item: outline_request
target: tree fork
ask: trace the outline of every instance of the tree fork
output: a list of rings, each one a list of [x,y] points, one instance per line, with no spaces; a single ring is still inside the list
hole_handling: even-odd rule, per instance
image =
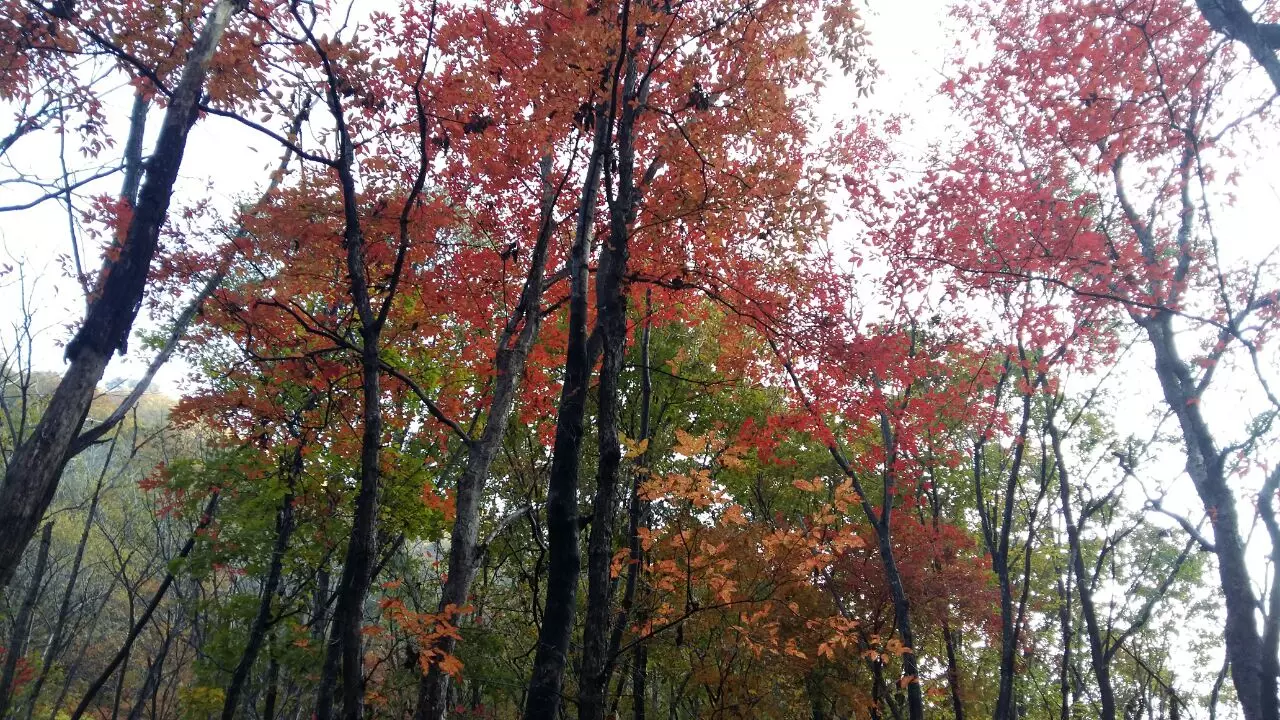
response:
[[[619,383],[626,350],[627,317],[626,276],[630,227],[635,215],[634,152],[633,137],[635,121],[643,101],[643,90],[637,90],[637,69],[633,50],[628,49],[621,101],[622,111],[617,133],[617,196],[609,206],[610,232],[602,249],[597,276],[597,331],[601,337],[603,357],[598,384],[598,451],[597,486],[593,501],[592,522],[588,545],[588,597],[586,619],[583,632],[583,652],[579,680],[579,720],[604,720],[605,697],[612,669],[611,626],[613,586],[611,572],[615,500],[621,456],[617,423],[619,411]]]

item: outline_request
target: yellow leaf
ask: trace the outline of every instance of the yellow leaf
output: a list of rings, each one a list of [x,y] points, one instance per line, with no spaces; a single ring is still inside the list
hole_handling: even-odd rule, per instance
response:
[[[633,459],[638,457],[645,453],[649,444],[649,438],[642,439],[638,442],[633,441],[625,436],[621,436],[621,441],[625,449],[624,457],[627,459]]]
[[[725,449],[719,458],[722,465],[727,468],[732,469],[740,469],[746,466],[741,457],[745,454],[745,449],[735,445]]]

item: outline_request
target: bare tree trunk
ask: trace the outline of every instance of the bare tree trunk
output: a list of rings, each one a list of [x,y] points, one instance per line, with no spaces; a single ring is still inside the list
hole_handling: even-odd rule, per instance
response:
[[[312,614],[310,625],[313,638],[319,640],[323,640],[328,626],[327,614],[330,590],[331,576],[326,564],[316,572],[316,585],[314,590]]]
[[[0,586],[7,585],[35,529],[52,500],[62,472],[110,358],[118,350],[123,352],[134,320],[142,301],[148,272],[165,217],[210,60],[233,14],[241,7],[240,0],[217,0],[185,63],[167,107],[154,151],[147,164],[146,175],[124,242],[104,265],[96,295],[75,338],[67,346],[65,354],[70,363],[33,434],[15,448],[0,488]]]
[[[160,649],[157,654],[149,664],[145,681],[136,698],[133,706],[128,716],[128,720],[141,720],[148,701],[152,699],[159,688],[162,677],[164,664],[171,646],[174,633],[170,631],[166,633]]]
[[[910,613],[910,606],[891,545],[889,529],[890,508],[886,504],[881,510],[881,520],[878,524],[878,543],[881,559],[890,589],[894,607],[895,623],[903,644],[912,650],[902,655],[903,675],[907,692],[909,716],[912,720],[924,720],[923,700],[916,657],[917,650]]]
[[[276,657],[271,656],[269,660],[266,679],[266,689],[263,706],[262,716],[263,720],[275,720],[278,694],[279,676],[280,665]]]
[[[1264,714],[1271,718],[1280,712],[1274,704],[1280,700],[1277,695],[1277,685],[1280,681],[1280,572],[1273,571],[1268,596],[1262,638],[1262,685]],[[1258,501],[1258,511],[1268,532],[1272,545],[1271,559],[1273,568],[1280,568],[1280,524],[1274,510],[1275,495],[1280,488],[1280,467],[1272,470],[1260,491]],[[1173,708],[1179,707],[1175,701]]]
[[[1115,694],[1110,675],[1109,658],[1101,624],[1099,623],[1089,579],[1084,563],[1079,529],[1076,524],[1071,503],[1069,477],[1062,453],[1060,431],[1051,420],[1048,424],[1048,431],[1051,437],[1058,475],[1062,512],[1067,534],[1072,564],[1077,581],[1076,588],[1081,604],[1090,650],[1091,663],[1098,686],[1101,720],[1116,720]]]
[[[949,695],[955,720],[965,720],[965,709],[960,684],[960,679],[957,655],[957,648],[956,633],[951,627],[948,619],[945,615],[942,621],[942,631],[947,659],[947,672]]]
[[[998,693],[993,716],[995,720],[1016,720],[1017,714],[1014,698],[1016,674],[1016,657],[1020,625],[1017,620],[1021,612],[1015,606],[1010,568],[1010,547],[1013,528],[1013,517],[1029,433],[1032,408],[1032,394],[1042,381],[1040,377],[1032,378],[1023,370],[1023,378],[1027,386],[1022,393],[1022,413],[1012,453],[1012,458],[1005,479],[1000,517],[997,521],[988,507],[982,483],[984,469],[982,444],[975,448],[973,474],[976,507],[980,518],[983,539],[991,559],[992,571],[996,575],[1000,596],[1001,644]],[[998,398],[1012,371],[1012,362],[1006,361],[996,394]],[[1019,344],[1019,353],[1024,352]]]
[[[137,205],[143,167],[143,145],[149,102],[145,94],[140,89],[135,91],[131,110],[129,132],[124,151],[124,177],[120,196],[132,207]]]
[[[1206,513],[1213,519],[1214,545],[1226,612],[1225,642],[1231,675],[1245,720],[1276,720],[1277,698],[1265,697],[1263,675],[1263,644],[1255,623],[1256,600],[1246,562],[1234,497],[1226,481],[1225,462],[1201,413],[1195,384],[1175,345],[1170,312],[1164,312],[1141,322],[1155,351],[1156,371],[1166,402],[1179,422],[1187,454],[1186,468],[1201,498]]]
[[[113,441],[103,466],[91,498],[85,521],[56,617],[54,627],[49,638],[44,652],[40,669],[27,696],[27,708],[26,717],[30,718],[55,658],[61,653],[72,599],[77,582],[99,502],[106,472],[115,448],[115,441]]]
[[[353,524],[338,588],[317,706],[317,720],[329,720],[332,716],[332,701],[340,661],[343,717],[352,720],[362,718],[364,695],[361,625],[364,613],[364,601],[371,583],[377,537],[376,528],[379,487],[379,459],[382,430],[380,386],[379,329],[370,322],[361,329],[363,345],[361,356],[363,419],[359,477]],[[365,283],[362,252],[352,249],[362,244],[362,240],[348,240],[350,253],[358,256],[349,262],[352,274],[360,278],[351,282],[361,287],[357,304],[371,315]]]
[[[376,313],[370,295],[365,258],[365,242],[359,214],[354,176],[354,146],[346,123],[338,89],[338,79],[330,72],[327,85],[328,103],[338,130],[340,157],[335,166],[341,183],[344,212],[344,242],[351,298],[359,319],[362,416],[361,452],[353,523],[337,591],[337,596],[317,698],[317,720],[330,720],[333,716],[333,703],[340,663],[343,718],[358,720],[363,716],[364,688],[361,625],[376,552],[380,471],[379,460],[382,437],[380,339],[386,314]]]
[[[6,715],[13,696],[13,685],[16,675],[18,662],[25,656],[32,618],[39,596],[50,548],[53,523],[49,522],[44,526],[32,574],[20,608],[15,620],[6,649],[3,672],[0,676],[0,716]]]
[[[118,717],[131,658],[131,649],[126,649],[123,659],[119,667],[119,671],[116,677],[116,685],[112,701],[110,719],[117,720]],[[131,607],[131,621],[133,620]]]
[[[644,559],[644,552],[640,534],[641,527],[646,526],[650,505],[640,494],[641,483],[646,476],[649,454],[647,443],[651,441],[652,374],[650,367],[650,337],[651,293],[646,293],[646,318],[641,339],[641,393],[638,441],[647,445],[638,458],[638,466],[633,473],[628,504],[628,539],[629,561],[622,600],[614,618],[609,638],[602,682],[606,686],[610,682],[619,657],[623,635],[634,606]],[[647,670],[647,653],[642,642],[637,642],[632,652],[631,677],[633,699],[638,705],[635,711],[643,717],[645,685]],[[620,678],[611,708],[615,708],[622,691],[623,682]]]
[[[1057,586],[1060,603],[1058,612],[1060,635],[1062,639],[1063,648],[1059,676],[1060,706],[1060,720],[1070,720],[1071,714],[1071,686],[1070,673],[1071,669],[1073,644],[1073,621],[1071,605],[1070,583],[1071,571],[1068,569],[1066,582],[1059,576]]]
[[[646,696],[647,674],[647,647],[642,643],[635,648],[632,669],[633,720],[646,720]]]
[[[114,575],[112,584],[102,596],[94,612],[84,639],[80,646],[80,650],[72,655],[72,660],[66,672],[55,701],[51,704],[50,720],[58,720],[63,703],[69,692],[73,680],[78,676],[80,665],[87,651],[96,642],[96,621],[101,615],[115,588]]]
[[[634,605],[644,561],[644,549],[639,530],[648,524],[649,504],[641,495],[640,488],[645,473],[638,469],[633,475],[629,508],[629,567],[622,605],[615,620],[610,644],[609,665],[606,669],[606,681],[616,660],[624,628]],[[641,341],[641,398],[639,436],[640,442],[651,443],[652,391],[652,380],[650,348],[651,332],[651,293],[646,292],[645,321]],[[633,720],[644,720],[647,677],[647,646],[642,642],[634,647],[631,668],[631,677],[633,704]],[[649,450],[647,444],[639,459],[642,468],[648,466]]]
[[[1280,60],[1275,52],[1280,48],[1280,25],[1273,23],[1257,23],[1249,11],[1240,0],[1196,0],[1197,5],[1208,24],[1215,30],[1244,44],[1254,59],[1265,71],[1278,92],[1280,92]]]
[[[946,668],[949,696],[951,702],[954,720],[965,720],[965,709],[961,685],[957,648],[960,642],[958,632],[951,627],[950,620],[951,611],[949,607],[943,611],[941,619],[941,628],[947,662]],[[928,505],[931,513],[930,521],[935,532],[940,531],[942,519],[941,499],[938,492],[938,484],[935,478],[928,493],[929,501]],[[941,561],[935,558],[932,563],[935,572],[942,569]],[[926,521],[923,503],[919,512],[922,523]]]
[[[1226,456],[1216,443],[1199,403],[1203,391],[1177,347],[1173,325],[1174,310],[1162,309],[1150,314],[1145,308],[1130,308],[1130,317],[1145,333],[1155,355],[1154,369],[1166,404],[1178,422],[1186,454],[1186,470],[1213,525],[1215,551],[1226,613],[1224,639],[1230,672],[1245,720],[1276,720],[1280,714],[1280,702],[1275,695],[1275,683],[1264,679],[1263,642],[1255,622],[1256,598],[1246,562],[1235,499],[1226,477]],[[1179,170],[1181,220],[1176,235],[1179,263],[1171,279],[1150,281],[1156,307],[1170,308],[1180,305],[1193,255],[1191,236],[1197,219],[1197,208],[1190,195],[1197,141],[1188,136]],[[1149,223],[1127,199],[1121,175],[1121,161],[1112,164],[1117,200],[1149,266],[1159,266],[1162,250]],[[1198,0],[1197,4],[1213,25],[1212,9],[1244,13],[1240,0]],[[1273,54],[1270,61],[1280,67]]]

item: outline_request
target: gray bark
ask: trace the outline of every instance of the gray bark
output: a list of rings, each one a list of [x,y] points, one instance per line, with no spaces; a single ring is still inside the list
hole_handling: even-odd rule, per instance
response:
[[[1280,59],[1277,59],[1276,50],[1280,48],[1280,25],[1256,22],[1240,0],[1195,0],[1203,17],[1214,30],[1245,45],[1252,57],[1265,71],[1280,94]]]

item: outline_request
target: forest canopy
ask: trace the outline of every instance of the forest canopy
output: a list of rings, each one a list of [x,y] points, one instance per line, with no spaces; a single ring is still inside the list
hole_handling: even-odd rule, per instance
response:
[[[947,45],[924,100],[894,112],[872,99],[907,91],[876,32],[877,0],[835,0],[0,0],[0,227],[10,256],[0,266],[0,296],[13,301],[0,329],[0,716],[18,718],[344,718],[610,718],[1280,720],[1280,358],[1270,340],[1280,315],[1280,279],[1265,167],[1276,159],[1280,6],[1227,0],[957,0],[946,8]],[[58,258],[41,273],[30,257]]]

